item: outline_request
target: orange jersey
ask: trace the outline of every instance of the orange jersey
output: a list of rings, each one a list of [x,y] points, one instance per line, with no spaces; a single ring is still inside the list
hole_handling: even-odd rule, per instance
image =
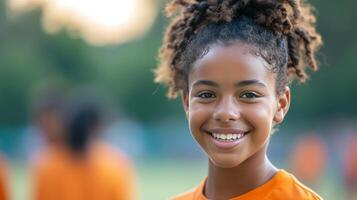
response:
[[[92,146],[87,158],[82,160],[75,159],[69,152],[61,148],[53,148],[43,155],[34,167],[34,200],[96,200],[100,199],[117,200],[130,200],[135,199],[135,180],[134,171],[127,159],[110,148],[106,145],[102,144],[97,144]]]
[[[305,186],[301,183],[291,174],[283,170],[279,170],[274,177],[264,184],[242,195],[232,198],[231,200],[278,200],[285,200],[289,199],[300,200],[323,200],[317,194]],[[192,190],[186,193],[176,197],[172,198],[172,200],[209,200],[203,195],[204,181],[199,186]]]
[[[6,185],[7,179],[6,180],[7,175],[7,168],[4,160],[3,160],[0,155],[0,200],[6,200],[10,197],[8,197],[7,184]]]

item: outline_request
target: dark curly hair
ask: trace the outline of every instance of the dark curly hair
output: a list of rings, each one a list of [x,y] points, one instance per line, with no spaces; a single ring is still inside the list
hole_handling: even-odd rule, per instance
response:
[[[167,84],[169,88],[168,96],[172,98],[176,97],[179,91],[188,91],[188,74],[193,63],[200,57],[207,53],[209,46],[216,43],[226,45],[236,41],[240,41],[249,45],[254,54],[262,57],[271,67],[272,72],[277,73],[277,93],[283,91],[284,87],[295,78],[304,83],[308,76],[305,71],[306,66],[315,72],[318,68],[314,54],[322,43],[321,36],[316,32],[315,23],[315,17],[311,6],[300,0],[173,0],[166,8],[168,16],[176,15],[168,27],[165,34],[163,44],[159,52],[160,65],[155,72],[155,82]]]

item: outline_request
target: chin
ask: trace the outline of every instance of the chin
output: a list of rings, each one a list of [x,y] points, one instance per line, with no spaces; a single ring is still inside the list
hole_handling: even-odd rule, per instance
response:
[[[212,156],[211,155],[210,160],[215,166],[222,168],[233,168],[241,164],[243,161],[239,159],[230,157],[228,156]]]

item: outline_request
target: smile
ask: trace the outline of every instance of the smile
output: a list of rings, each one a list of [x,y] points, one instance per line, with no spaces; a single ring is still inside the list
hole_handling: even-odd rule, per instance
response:
[[[215,138],[213,139],[219,140],[225,142],[232,142],[238,140],[243,137],[244,137],[245,133],[234,134],[233,132],[233,134],[229,133],[230,134],[215,133],[211,133],[211,135]]]
[[[244,131],[236,129],[213,129],[212,132],[208,131],[205,133],[208,133],[210,136],[212,142],[217,148],[224,149],[230,149],[236,146],[242,142],[247,134],[250,132],[248,131]]]

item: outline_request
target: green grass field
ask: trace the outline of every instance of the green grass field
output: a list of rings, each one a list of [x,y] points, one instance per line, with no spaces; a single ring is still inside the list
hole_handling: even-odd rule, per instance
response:
[[[188,161],[167,161],[159,160],[155,161],[137,163],[137,167],[139,187],[140,199],[147,200],[164,200],[188,190],[197,185],[206,175],[206,162]],[[30,199],[30,190],[31,186],[28,181],[30,177],[26,166],[18,163],[19,164],[12,164],[11,169],[11,183],[13,199],[16,200],[25,200]],[[337,184],[333,184],[332,178],[326,178],[326,180],[322,180],[320,185],[316,190],[319,194],[323,196],[325,200],[340,200],[344,199],[341,191],[342,187]]]

